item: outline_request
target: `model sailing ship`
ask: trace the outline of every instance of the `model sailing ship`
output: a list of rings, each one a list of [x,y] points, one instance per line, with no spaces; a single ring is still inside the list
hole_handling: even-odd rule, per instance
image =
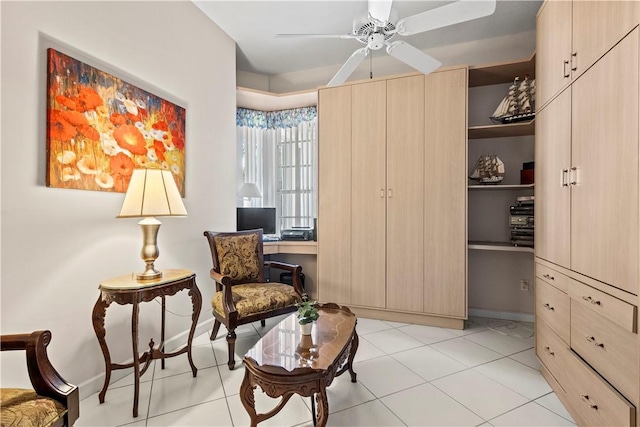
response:
[[[509,88],[508,95],[504,98],[490,118],[493,122],[503,124],[511,123],[533,119],[535,116],[535,80],[530,80],[527,74],[522,82],[517,76],[513,83]]]
[[[477,161],[474,169],[469,177],[469,178],[477,181],[483,184],[496,184],[502,181],[504,178],[505,171],[504,164],[496,155],[481,155]]]

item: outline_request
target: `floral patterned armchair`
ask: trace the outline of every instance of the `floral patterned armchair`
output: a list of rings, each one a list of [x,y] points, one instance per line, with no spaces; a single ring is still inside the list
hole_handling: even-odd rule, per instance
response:
[[[233,371],[235,365],[234,354],[236,336],[235,332],[236,326],[261,320],[262,327],[266,325],[264,319],[282,314],[296,311],[296,303],[300,301],[303,292],[300,280],[300,275],[302,270],[300,266],[271,261],[265,262],[263,252],[262,229],[225,233],[203,232],[209,242],[212,255],[213,265],[210,274],[216,285],[216,292],[212,300],[213,314],[215,320],[210,340],[216,339],[221,324],[225,325],[228,331],[227,338],[229,355],[228,368]],[[264,266],[290,271],[293,277],[293,287],[286,284],[265,281]]]
[[[27,368],[33,389],[4,388],[0,389],[0,403],[1,423],[2,427],[9,427],[72,426],[79,416],[79,392],[77,387],[66,382],[53,367],[48,359],[46,347],[51,339],[51,331],[36,331],[30,334],[4,335],[0,336],[0,346],[2,351],[19,350],[26,351]]]

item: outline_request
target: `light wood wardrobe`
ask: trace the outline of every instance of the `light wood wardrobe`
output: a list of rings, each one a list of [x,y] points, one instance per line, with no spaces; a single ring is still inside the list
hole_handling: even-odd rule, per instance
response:
[[[576,1],[545,1],[538,14],[536,72],[538,89],[536,134],[536,353],[542,364],[542,373],[579,425],[639,426],[638,407],[640,403],[640,365],[638,332],[640,213],[639,200],[640,68],[640,3],[636,1]]]
[[[319,89],[319,128],[318,296],[320,300],[346,304],[357,313],[375,318],[462,328],[467,313],[466,246],[466,156],[467,68],[458,67],[441,70],[428,75],[415,74],[348,84],[339,87]]]

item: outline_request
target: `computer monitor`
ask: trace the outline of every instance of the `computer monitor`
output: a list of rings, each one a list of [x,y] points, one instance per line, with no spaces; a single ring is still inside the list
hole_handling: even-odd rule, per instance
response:
[[[263,228],[263,234],[267,235],[270,234],[276,234],[276,208],[272,207],[268,208],[247,208],[237,207],[237,230],[240,231]]]

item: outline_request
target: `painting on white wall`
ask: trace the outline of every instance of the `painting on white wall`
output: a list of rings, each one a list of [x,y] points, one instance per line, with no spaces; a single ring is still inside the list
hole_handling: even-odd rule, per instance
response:
[[[181,107],[109,74],[53,49],[48,49],[47,94],[47,187],[115,192],[125,192],[134,169],[145,168],[156,168],[170,170],[183,197],[185,186],[185,132],[186,110]]]

